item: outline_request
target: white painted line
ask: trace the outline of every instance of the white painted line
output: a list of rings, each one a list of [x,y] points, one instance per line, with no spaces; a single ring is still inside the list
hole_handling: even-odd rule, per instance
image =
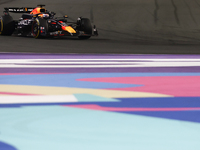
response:
[[[0,59],[0,63],[6,62],[9,63],[13,62],[17,63],[28,62],[46,62],[63,61],[67,61],[65,62],[71,61],[75,61],[79,62],[84,61],[154,61],[159,62],[157,61],[162,62],[172,62],[170,61],[177,62],[187,62],[189,61],[194,62],[198,62],[196,61],[200,62],[200,59],[158,59],[154,58],[156,59]]]
[[[76,99],[74,95],[50,95],[46,96],[46,95],[44,96],[0,96],[0,104],[12,104],[29,103],[63,103],[74,102],[78,102],[78,100]]]
[[[126,64],[131,64],[146,63],[144,64],[149,63],[164,63],[162,64],[166,63],[164,64],[173,63],[179,63],[181,64],[188,63],[192,64],[190,63],[195,63],[200,64],[200,60],[199,62],[145,62],[139,61],[141,62],[11,62],[7,63],[9,62],[3,62],[5,63],[0,62],[0,65],[10,65],[8,64],[13,65],[65,65],[65,64],[67,65],[72,64],[70,65],[78,64],[83,65],[87,64],[92,65],[109,64],[107,65],[111,64],[113,65],[117,64],[117,65],[121,64],[128,65]]]
[[[13,64],[0,64],[0,68],[113,68],[117,67],[121,68],[128,67],[187,67],[196,66],[200,66],[200,62],[158,62],[139,62],[137,63],[130,64],[124,65],[108,65],[110,64],[102,65],[33,65],[27,64],[29,65],[23,64],[25,65]]]
[[[122,64],[126,65],[128,64],[132,64],[145,63],[143,62],[22,62],[18,63],[20,62],[14,63],[1,63],[0,61],[0,65],[5,65],[3,64],[10,65],[8,64],[13,65],[63,65],[67,64],[66,65],[70,64],[72,65],[76,64],[83,65],[90,64],[88,65],[106,64],[110,65],[111,64],[113,65],[118,64],[116,65]],[[189,63],[191,63],[190,61]],[[199,61],[198,63],[200,63]]]
[[[117,67],[121,68],[126,67],[183,67],[200,66],[200,59],[0,59],[0,68],[110,68]],[[100,61],[98,63],[98,60],[102,60]]]

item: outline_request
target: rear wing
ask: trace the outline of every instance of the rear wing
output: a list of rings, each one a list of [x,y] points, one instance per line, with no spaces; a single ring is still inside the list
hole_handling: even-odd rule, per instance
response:
[[[8,8],[4,8],[5,10],[5,12],[20,13],[29,13],[33,11],[33,9],[35,9],[35,7],[33,8],[34,7],[20,7],[22,8],[16,7],[10,7]]]

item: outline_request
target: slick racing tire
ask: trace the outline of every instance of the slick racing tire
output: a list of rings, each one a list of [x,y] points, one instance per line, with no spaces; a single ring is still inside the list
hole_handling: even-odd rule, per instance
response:
[[[80,31],[84,31],[85,34],[92,35],[92,26],[90,20],[87,18],[80,18],[82,19],[78,22],[80,23],[76,23],[79,25],[79,29]],[[79,39],[88,39],[92,36],[78,36]]]
[[[32,33],[33,37],[37,39],[40,38],[45,37],[48,31],[48,25],[47,20],[40,18],[37,19],[36,18],[32,25]],[[42,26],[43,29],[41,29]]]
[[[5,15],[1,17],[0,18],[0,35],[4,35],[11,36],[13,33],[15,29],[15,23],[13,19],[10,15]]]

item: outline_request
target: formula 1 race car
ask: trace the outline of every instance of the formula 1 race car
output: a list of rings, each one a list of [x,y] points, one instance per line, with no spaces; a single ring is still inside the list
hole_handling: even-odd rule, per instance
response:
[[[67,18],[68,18],[66,15],[62,17],[55,17],[55,13],[53,12],[48,11],[43,7],[46,5],[38,5],[38,7],[34,8],[23,7],[21,8],[3,8],[5,9],[4,13],[2,17],[0,17],[0,35],[10,35],[15,34],[23,36],[32,36],[35,38],[48,37],[69,36],[76,36],[80,39],[88,39],[92,36],[97,36],[98,32],[94,24],[94,26],[93,26],[88,18],[85,18],[79,17],[76,22],[68,22]],[[9,12],[16,13],[23,13],[20,19],[19,20],[15,20],[10,16]]]

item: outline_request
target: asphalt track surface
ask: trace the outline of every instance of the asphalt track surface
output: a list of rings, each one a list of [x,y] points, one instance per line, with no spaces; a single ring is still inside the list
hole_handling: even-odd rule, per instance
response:
[[[89,40],[78,40],[75,38],[47,39],[41,39],[37,40],[32,38],[19,37],[13,36],[9,37],[5,36],[0,36],[0,52],[22,52],[45,53],[116,53],[151,54],[200,54],[200,18],[199,20],[200,12],[200,0],[122,0],[124,1],[118,0],[98,0],[94,1],[90,0],[55,0],[57,1],[50,0],[46,1],[36,0],[32,1],[18,0],[0,0],[0,12],[2,12],[4,7],[33,7],[41,3],[46,4],[46,8],[57,13],[57,16],[62,16],[66,13],[69,17],[69,20],[75,20],[81,16],[86,17],[91,19],[92,23],[96,25],[99,31],[99,37],[93,37]],[[21,16],[13,15],[15,19]]]

